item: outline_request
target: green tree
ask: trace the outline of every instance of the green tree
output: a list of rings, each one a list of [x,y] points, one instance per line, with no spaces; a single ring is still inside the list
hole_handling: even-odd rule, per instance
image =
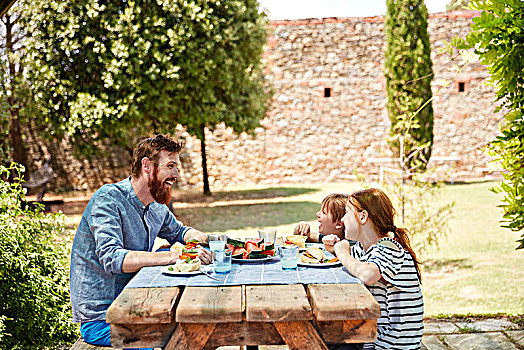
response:
[[[469,2],[469,0],[451,0],[446,6],[446,11],[451,11],[468,9],[467,8]]]
[[[24,54],[23,41],[25,37],[25,33],[23,29],[20,25],[20,20],[22,9],[26,6],[31,6],[21,1],[13,5],[9,11],[0,18],[0,67],[1,71],[0,88],[0,99],[2,102],[2,111],[8,119],[8,133],[4,139],[2,150],[7,154],[7,158],[17,163],[26,165],[27,161],[25,148],[23,144],[23,136],[22,125],[26,124],[28,121],[23,112],[24,107],[27,105],[28,97],[27,85],[23,81]]]
[[[500,103],[495,112],[502,111],[505,116],[505,122],[501,124],[501,134],[486,147],[488,152],[500,168],[504,169],[503,174],[504,179],[499,186],[494,188],[495,192],[504,193],[501,207],[504,211],[502,222],[503,226],[515,231],[524,230],[524,62],[522,58],[524,54],[524,2],[520,0],[483,0],[485,1],[470,1],[470,9],[480,11],[482,15],[474,18],[470,31],[464,39],[457,37],[452,40],[450,48],[452,52],[454,47],[460,50],[473,50],[480,57],[480,63],[486,65],[490,75],[489,83],[496,88],[496,101]],[[524,248],[524,234],[520,238],[518,249]]]
[[[387,101],[387,107],[391,123],[391,144],[396,154],[400,154],[401,136],[404,141],[403,156],[408,170],[415,171],[424,170],[431,155],[431,149],[433,141],[433,117],[431,81],[433,77],[432,63],[430,53],[429,37],[427,31],[427,9],[422,0],[388,0],[385,27],[387,46],[384,72],[386,77]]]
[[[185,126],[189,133],[198,137],[204,147],[204,131],[222,123],[238,132],[254,130],[264,116],[268,97],[262,72],[262,55],[266,37],[266,15],[259,12],[257,0],[194,0],[162,1],[122,0],[107,2],[71,0],[40,1],[40,6],[25,16],[27,30],[32,35],[26,41],[31,63],[27,70],[33,77],[32,86],[36,101],[43,106],[43,124],[48,125],[46,134],[56,138],[68,137],[83,154],[89,155],[98,141],[106,140],[131,150],[136,138],[153,132],[174,133],[177,123]]]

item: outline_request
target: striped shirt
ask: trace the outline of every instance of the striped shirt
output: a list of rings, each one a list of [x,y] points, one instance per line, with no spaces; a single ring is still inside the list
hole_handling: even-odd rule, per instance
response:
[[[401,350],[420,349],[423,332],[423,297],[421,292],[420,283],[412,256],[396,241],[388,237],[384,237],[366,251],[359,242],[352,246],[352,255],[358,260],[376,264],[382,276],[380,280],[368,288],[379,304],[381,311],[381,317],[377,321],[377,340],[373,343],[366,343],[363,349],[396,349]]]

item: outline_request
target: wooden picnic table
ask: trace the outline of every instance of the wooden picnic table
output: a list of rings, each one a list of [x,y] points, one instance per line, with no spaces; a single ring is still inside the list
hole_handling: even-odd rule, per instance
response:
[[[326,343],[339,343],[370,342],[376,340],[377,320],[380,315],[379,305],[363,284],[325,284],[253,285],[209,287],[126,288],[111,305],[107,312],[107,322],[111,324],[111,346],[124,348],[159,347],[167,350],[178,349],[214,349],[220,346],[269,345],[287,344],[290,349],[327,349]]]

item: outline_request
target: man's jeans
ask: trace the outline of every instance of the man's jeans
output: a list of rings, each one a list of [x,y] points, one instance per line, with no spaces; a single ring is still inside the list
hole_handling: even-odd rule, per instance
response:
[[[110,337],[110,325],[104,321],[93,321],[82,323],[80,329],[83,340],[86,342],[93,345],[106,346],[111,346]],[[137,349],[140,350],[154,350],[151,348]]]

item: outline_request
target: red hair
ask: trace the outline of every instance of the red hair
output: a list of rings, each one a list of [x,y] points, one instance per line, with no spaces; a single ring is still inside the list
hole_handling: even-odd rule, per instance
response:
[[[421,273],[419,263],[411,246],[409,236],[408,230],[404,228],[397,228],[394,224],[394,218],[396,211],[387,195],[379,189],[373,188],[353,192],[349,197],[348,201],[356,208],[355,217],[357,212],[366,211],[373,227],[380,237],[385,237],[390,232],[394,233],[394,238],[413,258],[419,279],[421,279]]]

